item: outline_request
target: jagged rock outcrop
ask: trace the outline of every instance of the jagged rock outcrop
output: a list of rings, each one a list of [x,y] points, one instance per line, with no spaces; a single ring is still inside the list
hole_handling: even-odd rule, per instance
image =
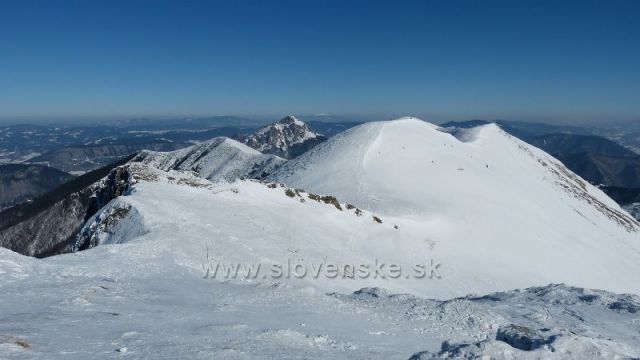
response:
[[[326,140],[326,137],[313,131],[308,125],[295,117],[290,115],[274,123],[259,129],[254,133],[239,140],[245,144],[265,154],[273,154],[288,159],[295,158],[318,144]]]

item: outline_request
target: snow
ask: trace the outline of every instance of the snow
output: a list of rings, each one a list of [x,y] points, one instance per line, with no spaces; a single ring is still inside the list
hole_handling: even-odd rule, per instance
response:
[[[415,354],[438,354],[446,341],[450,350],[465,344],[478,344],[464,348],[477,356],[488,356],[495,359],[512,358],[633,358],[640,354],[637,338],[640,327],[638,311],[640,299],[558,285],[475,298],[467,297],[443,302],[367,289],[353,294],[325,293],[306,287],[213,281],[202,279],[201,275],[173,261],[169,248],[155,253],[151,242],[101,246],[88,251],[51,258],[20,267],[28,277],[15,281],[2,274],[0,338],[0,356],[18,359],[64,359],[115,358],[125,354],[133,358],[207,358],[226,359],[249,358],[339,358],[406,359]],[[497,332],[512,323],[554,335],[558,338],[549,345],[530,351],[519,350],[495,339]],[[0,258],[14,256],[0,249]]]
[[[481,126],[465,136],[465,142],[418,119],[407,118],[395,121],[368,123],[342,133],[282,166],[272,177],[290,186],[319,193],[335,195],[341,200],[394,219],[407,237],[417,242],[409,244],[406,239],[393,250],[396,254],[404,251],[422,254],[418,239],[428,239],[436,244],[438,259],[442,263],[443,281],[430,286],[428,291],[413,292],[425,296],[443,298],[462,295],[466,292],[482,293],[556,282],[614,291],[640,293],[640,240],[638,224],[601,191],[582,180],[549,155],[510,136],[494,125]]]
[[[130,192],[112,201],[87,222],[81,234],[92,239],[93,249],[39,260],[0,249],[0,357],[25,358],[231,358],[424,358],[468,355],[498,358],[601,358],[640,356],[640,297],[608,292],[640,294],[640,249],[637,224],[600,191],[581,181],[550,156],[511,137],[490,125],[453,136],[415,118],[406,118],[398,121],[366,124],[339,135],[280,168],[273,178],[285,184],[233,179],[265,156],[230,139],[218,139],[171,153],[152,153],[128,166],[133,177]],[[212,264],[285,264],[290,261],[295,264],[400,264],[405,275],[413,264],[438,264],[436,277],[367,278],[344,276],[274,277],[264,273],[254,278],[204,278]],[[496,337],[512,323],[549,342],[530,351],[521,350]],[[337,196],[337,202],[314,194]]]
[[[263,154],[237,141],[224,137],[218,137],[209,141],[171,152],[164,152],[144,151],[133,161],[138,161],[166,171],[171,169],[197,172],[200,176],[210,180],[224,180],[231,181],[243,177],[260,177],[272,171],[286,160],[276,156]]]

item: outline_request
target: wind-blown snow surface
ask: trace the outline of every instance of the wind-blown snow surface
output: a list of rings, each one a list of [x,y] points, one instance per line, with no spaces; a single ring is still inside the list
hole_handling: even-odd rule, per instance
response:
[[[263,154],[235,140],[224,137],[219,137],[187,148],[169,152],[142,151],[134,160],[166,171],[173,170],[194,171],[204,178],[215,181],[220,180],[232,181],[239,178],[256,178],[265,177],[286,160],[274,155]]]
[[[461,284],[444,270],[442,279],[398,280],[318,279],[242,279],[231,281],[203,279],[204,265],[214,259],[225,263],[258,261],[265,264],[291,259],[308,262],[370,262],[374,256],[387,261],[424,261],[424,257],[438,257],[440,244],[430,251],[421,246],[423,233],[411,221],[397,222],[392,218],[381,216],[382,223],[374,222],[369,212],[315,200],[312,194],[254,181],[215,184],[188,173],[159,171],[136,163],[129,167],[134,177],[131,193],[114,200],[88,223],[101,246],[86,251],[38,260],[0,249],[0,357],[53,359],[120,358],[201,358],[232,359],[257,358],[408,358],[452,357],[468,354],[498,358],[534,358],[637,357],[640,353],[640,298],[562,286],[555,286],[444,301],[392,294],[402,287],[419,294],[428,294],[452,279],[454,288]],[[368,284],[395,289],[389,292],[372,287],[351,293]],[[112,222],[113,209],[130,209]],[[528,352],[516,348],[529,340],[533,344]]]

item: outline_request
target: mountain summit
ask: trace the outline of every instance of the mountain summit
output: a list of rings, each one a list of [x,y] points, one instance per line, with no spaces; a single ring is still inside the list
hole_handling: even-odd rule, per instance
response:
[[[241,139],[243,143],[263,153],[276,155],[288,159],[295,158],[319,143],[325,141],[326,137],[314,131],[305,123],[294,116],[290,115],[280,120],[259,129],[254,133]]]
[[[561,282],[625,292],[640,292],[630,274],[640,274],[638,233],[640,225],[601,191],[572,172],[550,155],[509,135],[492,123],[451,134],[436,126],[413,117],[391,121],[367,123],[338,134],[299,157],[286,163],[270,176],[273,181],[318,194],[329,194],[356,207],[378,214],[387,223],[393,221],[405,237],[389,243],[389,257],[402,254],[407,259],[416,254],[426,255],[432,245],[447,281],[430,283],[426,292],[414,287],[408,291],[431,297],[449,297],[471,292],[483,293],[538,284]],[[407,242],[422,238],[422,244]],[[602,268],[593,267],[594,263],[605,264]]]

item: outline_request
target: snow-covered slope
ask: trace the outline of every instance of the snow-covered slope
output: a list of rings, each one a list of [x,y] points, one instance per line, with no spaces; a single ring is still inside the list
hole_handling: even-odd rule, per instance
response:
[[[239,178],[264,178],[285,161],[277,156],[263,154],[235,140],[224,137],[220,137],[186,148],[170,152],[142,151],[133,161],[144,163],[165,171],[172,170],[194,171],[204,178],[215,181],[220,180],[232,181]]]
[[[274,154],[284,158],[291,159],[301,154],[326,139],[325,137],[311,130],[307,124],[293,116],[290,115],[274,123],[259,129],[253,134],[243,138],[242,142],[255,149],[263,153]]]
[[[290,161],[274,173],[273,178],[290,186],[332,195],[365,209],[406,222],[401,228],[422,240],[422,245],[397,242],[392,252],[400,252],[408,248],[417,251],[434,243],[446,280],[430,285],[431,295],[451,295],[466,291],[483,292],[553,282],[565,282],[582,286],[640,293],[640,284],[636,280],[640,274],[640,236],[638,223],[602,192],[579,178],[551,156],[512,137],[493,125],[479,127],[453,135],[439,131],[438,127],[414,118],[407,118],[394,121],[368,123],[336,136],[296,159]]]
[[[129,196],[118,198],[95,216],[108,222],[114,207],[123,208],[137,220],[119,219],[130,224],[125,231],[107,227],[103,234],[87,235],[98,239],[92,243],[121,243],[129,241],[132,233],[136,240],[152,243],[155,249],[168,248],[177,261],[193,268],[201,268],[203,251],[207,246],[217,262],[228,263],[286,264],[290,259],[316,265],[323,263],[366,265],[373,269],[380,263],[398,265],[405,270],[398,279],[385,272],[385,278],[373,274],[334,279],[323,276],[302,278],[302,282],[325,291],[351,292],[363,287],[379,286],[395,292],[404,292],[426,297],[443,299],[474,293],[484,293],[559,282],[585,287],[640,294],[640,248],[638,233],[607,217],[582,198],[575,198],[558,185],[550,184],[549,191],[559,187],[555,194],[577,209],[569,212],[549,207],[545,213],[544,193],[528,198],[527,206],[520,205],[525,193],[517,199],[496,198],[489,204],[453,211],[443,205],[442,211],[435,214],[380,211],[371,212],[345,195],[323,198],[303,191],[251,181],[216,185],[195,176],[174,171],[167,173],[133,164],[130,171],[142,180]],[[414,267],[421,265],[428,271],[438,264],[434,278],[414,277]],[[89,220],[89,225],[99,230],[101,221]],[[500,212],[488,213],[497,210],[498,205],[504,206]],[[476,201],[490,201],[479,196]]]
[[[445,294],[469,289],[505,286],[504,279],[497,275],[496,284],[473,286],[474,272],[487,273],[470,265],[453,274],[443,259],[442,279],[368,279],[336,277],[276,278],[267,267],[258,276],[227,281],[210,273],[215,264],[243,264],[300,263],[317,266],[323,263],[373,263],[374,257],[387,264],[441,259],[440,243],[432,249],[425,245],[429,233],[414,220],[381,216],[375,222],[371,213],[322,197],[276,184],[253,181],[213,183],[187,172],[161,171],[135,163],[127,169],[132,175],[130,192],[113,200],[89,221],[83,233],[101,246],[85,251],[38,260],[0,249],[0,316],[0,357],[54,359],[74,359],[123,357],[182,358],[404,358],[459,357],[463,354],[496,358],[548,358],[637,357],[640,353],[637,340],[640,298],[556,285],[488,295],[440,301],[393,293],[406,289],[415,294]],[[538,281],[541,277],[532,275],[526,281]],[[495,269],[504,272],[519,272],[515,269]],[[368,285],[393,289],[361,288]],[[636,269],[629,268],[630,276],[637,275]],[[491,258],[485,267],[495,267]]]
[[[493,210],[489,215],[501,214],[507,205],[516,205],[515,200],[521,200],[532,205],[536,204],[555,205],[562,203],[562,208],[573,208],[590,201],[602,201],[603,207],[589,207],[609,214],[609,210],[616,212],[621,209],[602,192],[591,186],[562,166],[560,162],[540,150],[512,137],[493,124],[458,131],[455,135],[439,131],[438,127],[415,118],[404,118],[393,121],[368,123],[346,131],[287,164],[270,177],[288,184],[319,192],[341,195],[347,200],[369,209],[397,215],[430,216],[437,214],[448,216],[449,209],[458,213]],[[555,213],[549,208],[548,215],[562,215],[566,210],[560,209]],[[575,200],[564,201],[568,195]],[[637,228],[637,222],[627,226]],[[566,217],[556,216],[562,222]],[[620,221],[627,223],[623,216]]]

